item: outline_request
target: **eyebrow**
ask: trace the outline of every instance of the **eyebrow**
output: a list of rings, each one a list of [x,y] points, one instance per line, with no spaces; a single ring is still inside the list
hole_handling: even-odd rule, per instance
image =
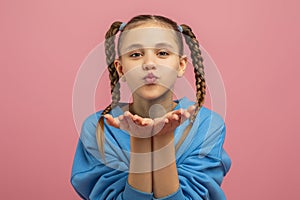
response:
[[[170,44],[168,43],[160,42],[162,43],[157,43],[155,46],[155,48],[168,48],[175,51],[174,47]],[[139,49],[145,47],[141,44],[140,44],[136,43],[138,44],[133,44],[129,46],[126,48],[125,47],[125,52],[128,52],[132,50]]]

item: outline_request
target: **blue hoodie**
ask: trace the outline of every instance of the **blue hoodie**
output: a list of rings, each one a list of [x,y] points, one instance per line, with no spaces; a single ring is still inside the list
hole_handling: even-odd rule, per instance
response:
[[[127,181],[128,175],[130,156],[130,137],[127,132],[113,127],[105,123],[105,162],[100,156],[96,140],[96,125],[101,115],[102,111],[98,111],[85,119],[81,129],[81,133],[74,159],[71,178],[71,183],[75,190],[83,199],[94,200],[109,200],[113,199],[122,200],[150,200],[155,199],[153,193],[147,193],[137,190],[129,185]],[[226,199],[221,187],[222,180],[229,170],[231,165],[231,160],[223,148],[226,130],[225,124],[221,116],[205,107],[201,108],[188,135],[176,153],[176,162],[180,186],[176,192],[170,195],[159,199],[164,200],[181,200],[186,199],[199,200],[203,199],[218,200]],[[184,97],[176,101],[177,105],[174,109],[184,108],[184,110],[195,103]],[[175,129],[175,146],[179,140],[189,122],[188,120]],[[123,113],[121,107],[117,106],[110,113],[113,117],[117,117]]]

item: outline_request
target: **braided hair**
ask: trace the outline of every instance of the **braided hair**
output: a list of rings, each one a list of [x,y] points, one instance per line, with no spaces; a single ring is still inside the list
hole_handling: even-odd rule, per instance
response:
[[[113,108],[117,106],[120,100],[120,89],[119,76],[116,69],[114,65],[114,61],[116,57],[115,44],[115,37],[119,30],[122,23],[123,22],[117,21],[112,24],[110,28],[107,32],[105,36],[105,44],[106,62],[108,66],[109,75],[110,81],[112,101],[103,111],[98,121],[96,129],[96,134],[97,142],[100,154],[105,160],[105,155],[104,144],[105,140],[104,133],[104,115],[109,113]],[[181,35],[183,35],[186,43],[190,49],[192,61],[194,69],[195,78],[196,86],[196,108],[194,114],[191,116],[189,124],[175,148],[178,149],[185,139],[189,131],[193,124],[198,112],[204,103],[206,92],[206,86],[203,62],[203,60],[197,39],[192,30],[188,25],[182,24],[182,34],[177,34],[176,38],[178,43],[179,51],[179,55],[183,55],[183,40]],[[117,45],[117,51],[120,56],[120,45],[121,41],[120,39],[123,31],[132,29],[136,27],[141,24],[145,23],[149,21],[156,22],[162,25],[172,29],[178,32],[178,27],[177,23],[163,16],[153,15],[139,15],[134,17],[122,28]]]
[[[175,149],[178,150],[180,146],[183,142],[188,134],[199,111],[200,109],[203,105],[205,100],[206,91],[205,72],[204,74],[203,58],[200,50],[199,43],[191,29],[188,25],[182,24],[181,26],[183,30],[182,32],[186,42],[190,50],[191,54],[192,62],[194,69],[196,88],[196,99],[197,101],[195,107],[196,105],[195,113],[191,117],[189,125],[188,125],[180,139],[176,145]]]
[[[104,135],[104,115],[109,113],[114,107],[118,105],[120,98],[120,89],[119,76],[116,69],[114,65],[115,55],[116,57],[115,48],[115,37],[119,30],[119,28],[122,23],[117,21],[112,24],[110,28],[107,32],[105,36],[106,40],[105,41],[105,45],[106,63],[108,64],[108,68],[110,81],[111,91],[112,101],[103,111],[98,121],[96,131],[96,135],[98,147],[101,155],[104,159],[104,144],[105,140]]]

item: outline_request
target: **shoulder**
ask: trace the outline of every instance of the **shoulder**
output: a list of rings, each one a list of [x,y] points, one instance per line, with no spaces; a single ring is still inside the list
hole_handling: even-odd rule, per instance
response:
[[[96,138],[96,132],[97,124],[102,112],[102,110],[101,110],[87,116],[84,120],[82,124],[79,139],[80,139],[82,143],[84,148],[95,157],[98,157],[98,146]]]
[[[204,156],[210,155],[211,156],[217,158],[221,158],[221,153],[223,144],[225,139],[226,129],[225,123],[223,117],[222,119],[221,115],[205,107],[202,107],[197,116],[197,118],[194,123],[196,134],[195,132],[195,137],[199,138],[199,155]]]
[[[81,132],[80,135],[80,139],[82,142],[85,148],[93,155],[97,158],[99,157],[99,152],[97,140],[97,132],[98,122],[100,118],[103,111],[104,110],[100,110],[86,117],[86,118],[82,124]],[[116,151],[121,149],[119,148],[125,149],[129,149],[129,139],[130,139],[128,134],[122,130],[114,127],[107,124],[105,118],[104,123],[105,147],[107,151],[111,148],[112,148]],[[120,111],[115,109],[114,109],[109,113],[113,115],[111,116],[116,116],[118,115]]]
[[[224,120],[222,116],[216,112],[204,106],[202,106],[197,114],[196,119],[198,125],[204,124],[207,125],[220,126],[224,125]],[[195,102],[191,100],[186,97],[182,97],[184,98],[178,100],[179,107],[187,109],[190,106],[195,104]]]
[[[221,158],[221,154],[222,148],[225,138],[226,128],[224,120],[222,116],[216,112],[204,106],[202,106],[199,111],[191,128],[185,140],[182,144],[180,148],[180,152],[184,154],[196,154],[199,156],[210,156],[219,159]],[[181,135],[180,134],[177,140],[179,140]],[[184,125],[182,132],[184,131],[185,127]]]
[[[194,123],[193,125],[198,134],[202,139],[203,137],[204,142],[208,140],[210,142],[209,138],[213,138],[217,139],[224,140],[226,127],[224,120],[222,116],[216,112],[208,108],[203,106],[198,113]]]
[[[225,122],[222,116],[218,113],[206,107],[202,106],[200,110],[197,115],[196,120],[198,120],[199,125],[204,125],[212,127],[220,127],[225,126]]]
[[[95,131],[97,126],[98,121],[100,118],[101,114],[103,110],[99,110],[101,111],[98,111],[87,116],[83,122],[82,125],[81,129],[81,133],[80,137],[85,137],[89,136],[86,134],[90,134],[90,133]]]

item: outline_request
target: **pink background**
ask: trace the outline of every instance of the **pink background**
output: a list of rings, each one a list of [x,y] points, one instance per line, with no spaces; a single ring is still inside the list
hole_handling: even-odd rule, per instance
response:
[[[72,92],[77,71],[87,54],[98,44],[103,41],[105,32],[114,20],[128,21],[133,16],[144,13],[161,14],[169,17],[180,23],[187,23],[192,27],[200,42],[214,59],[223,77],[227,94],[227,111],[226,115],[227,135],[225,146],[233,161],[232,167],[222,186],[229,200],[278,199],[300,199],[300,158],[299,129],[297,125],[300,121],[299,107],[300,97],[298,88],[300,83],[299,38],[300,33],[298,9],[300,1],[292,0],[263,0],[244,1],[236,0],[214,1],[191,1],[187,0],[177,3],[171,0],[159,1],[139,1],[135,0],[125,1],[52,1],[7,1],[0,2],[0,30],[1,100],[0,155],[2,159],[0,167],[0,199],[79,199],[69,183],[72,162],[78,138],[72,115]]]

